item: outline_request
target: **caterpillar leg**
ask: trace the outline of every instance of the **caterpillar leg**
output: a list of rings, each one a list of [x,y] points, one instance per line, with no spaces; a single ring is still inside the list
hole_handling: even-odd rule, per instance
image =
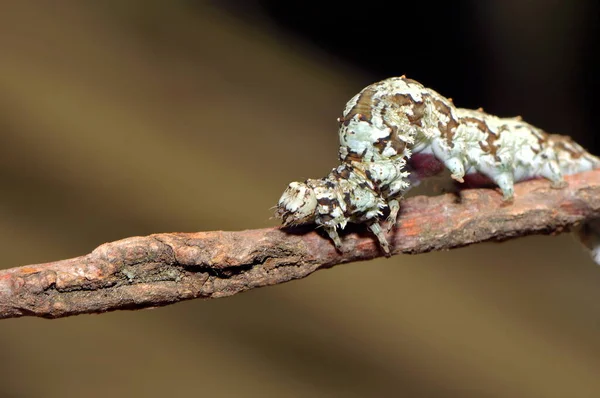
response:
[[[333,242],[337,250],[341,251],[342,243],[341,241],[338,233],[336,227],[328,226],[324,226],[324,228],[327,233]]]
[[[454,157],[449,159],[444,162],[444,165],[448,168],[451,173],[451,177],[458,182],[463,183],[464,179],[465,171],[463,163],[459,158]]]
[[[444,163],[445,167],[449,169],[451,173],[451,177],[457,181],[462,183],[465,172],[463,162],[456,156],[456,152],[450,149],[444,141],[440,138],[436,138],[432,140],[431,147],[432,151],[436,158]]]
[[[390,254],[390,251],[389,244],[381,227],[379,223],[376,222],[370,225],[369,224],[369,228],[372,232],[377,238],[379,242],[379,244],[387,256],[391,255]]]
[[[506,202],[511,201],[514,197],[514,178],[512,172],[506,171],[492,178],[495,184],[501,189],[503,196],[503,200]]]
[[[389,216],[386,220],[388,224],[387,231],[387,232],[391,231],[396,224],[397,222],[397,218],[400,207],[399,201],[395,199],[393,199],[388,201],[388,205],[390,212]]]
[[[551,181],[552,187],[558,189],[566,187],[568,185],[564,179],[559,165],[556,160],[552,160],[545,165],[541,172],[541,176]]]

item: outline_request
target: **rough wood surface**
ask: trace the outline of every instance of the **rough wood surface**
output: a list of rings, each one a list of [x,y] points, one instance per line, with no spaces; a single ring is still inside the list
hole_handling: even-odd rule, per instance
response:
[[[343,234],[343,253],[338,252],[324,235],[309,226],[287,231],[275,228],[230,232],[217,231],[190,233],[164,233],[141,237],[133,237],[101,245],[90,254],[67,260],[0,270],[0,318],[31,316],[54,318],[87,313],[99,313],[115,310],[155,307],[195,298],[216,298],[228,296],[254,288],[281,283],[308,276],[317,270],[344,263],[372,259],[383,255],[372,236],[362,226],[355,226]],[[533,234],[548,234],[562,232],[583,221],[600,215],[600,170],[568,176],[569,187],[562,189],[551,189],[548,181],[538,180],[517,184],[514,203],[504,203],[496,189],[474,189],[432,197],[419,196],[402,201],[399,227],[391,231],[388,237],[394,254],[405,253],[413,254],[454,248],[488,240],[501,240]]]

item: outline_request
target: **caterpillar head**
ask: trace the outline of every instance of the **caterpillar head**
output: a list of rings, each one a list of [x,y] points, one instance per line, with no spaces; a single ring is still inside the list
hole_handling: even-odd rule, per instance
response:
[[[275,216],[283,221],[285,226],[315,222],[317,212],[317,200],[313,186],[307,181],[306,183],[298,182],[293,182],[289,184],[279,200]]]

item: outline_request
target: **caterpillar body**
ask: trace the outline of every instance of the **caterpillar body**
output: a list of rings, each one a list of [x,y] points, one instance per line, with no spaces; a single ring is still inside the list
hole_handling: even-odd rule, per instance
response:
[[[337,248],[341,251],[341,242],[337,230],[345,227],[348,222],[365,223],[377,238],[386,255],[390,250],[380,223],[384,210],[389,209],[388,230],[394,226],[400,206],[401,196],[422,179],[448,168],[453,179],[459,182],[491,182],[499,187],[505,201],[513,200],[513,187],[515,182],[538,177],[549,179],[553,187],[561,188],[565,185],[564,176],[600,167],[600,159],[590,154],[569,137],[547,133],[517,118],[499,118],[482,111],[456,108],[451,100],[415,81],[402,76],[390,78],[368,86],[348,101],[339,122],[339,157],[341,164],[322,179],[309,179],[304,182],[291,182],[278,202],[276,215],[286,225],[313,223],[323,227]]]

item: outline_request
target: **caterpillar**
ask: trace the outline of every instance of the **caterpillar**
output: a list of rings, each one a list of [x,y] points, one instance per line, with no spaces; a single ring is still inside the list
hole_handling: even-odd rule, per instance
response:
[[[453,179],[461,183],[470,182],[475,185],[491,183],[499,187],[505,201],[510,202],[514,197],[513,187],[516,182],[539,177],[548,179],[556,189],[565,186],[564,176],[600,167],[600,158],[593,156],[567,136],[548,133],[527,123],[520,118],[502,118],[477,110],[457,108],[451,100],[413,80],[403,76],[389,78],[366,87],[347,102],[339,122],[339,155],[340,165],[323,178],[290,183],[279,200],[275,216],[286,226],[309,223],[315,223],[326,231],[338,250],[343,247],[337,229],[344,229],[347,223],[365,223],[376,237],[383,251],[389,255],[390,249],[380,222],[385,210],[389,212],[387,219],[388,231],[395,225],[402,196],[424,178],[437,174],[445,168],[449,170]]]

